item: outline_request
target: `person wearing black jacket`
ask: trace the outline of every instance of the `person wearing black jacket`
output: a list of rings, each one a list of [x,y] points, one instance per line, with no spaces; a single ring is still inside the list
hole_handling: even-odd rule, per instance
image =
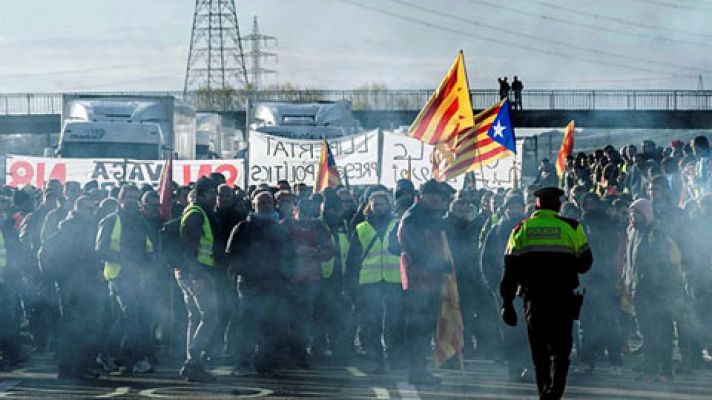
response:
[[[482,250],[480,266],[483,279],[493,301],[488,305],[496,311],[503,305],[498,301],[498,282],[504,271],[504,262],[502,255],[505,251],[509,237],[513,229],[521,222],[525,215],[524,201],[522,196],[510,194],[505,198],[503,218],[496,224],[492,226],[486,236]],[[509,377],[516,380],[524,380],[528,379],[530,364],[527,349],[527,332],[523,326],[515,327],[504,326],[500,322],[499,327],[502,347],[504,351],[504,356],[507,361]],[[521,303],[516,302],[517,311],[522,312]]]
[[[275,376],[277,367],[277,343],[283,337],[287,315],[280,314],[284,308],[283,302],[289,280],[292,274],[288,269],[294,256],[294,250],[286,230],[279,223],[271,192],[265,191],[257,193],[253,200],[255,210],[246,220],[239,223],[232,231],[226,249],[231,272],[240,276],[240,291],[242,295],[240,304],[239,345],[234,351],[238,370],[247,368],[255,351],[255,346],[259,345],[259,352],[254,359],[254,366],[257,373],[267,376]]]
[[[430,349],[430,342],[434,332],[438,315],[439,297],[444,274],[451,272],[451,264],[447,259],[442,243],[445,230],[442,216],[448,202],[450,193],[444,184],[432,179],[421,185],[421,199],[405,212],[401,220],[398,229],[398,240],[401,256],[401,262],[406,272],[404,279],[408,279],[408,288],[405,293],[404,304],[406,319],[406,347],[409,351],[409,382],[413,384],[437,384],[441,380],[427,371],[426,357]]]
[[[151,235],[139,211],[139,191],[135,185],[123,185],[119,193],[120,210],[100,220],[95,247],[100,259],[105,262],[104,277],[108,281],[109,292],[118,311],[118,315],[105,339],[102,353],[99,359],[106,371],[110,372],[118,369],[115,359],[122,347],[130,353],[133,359],[133,368],[135,372],[149,372],[152,368],[146,358],[147,351],[139,322],[141,306],[145,299],[140,283],[141,272],[152,255]]]
[[[40,252],[40,260],[44,270],[58,284],[61,304],[61,316],[58,336],[57,357],[59,378],[79,379],[94,375],[91,370],[97,351],[99,333],[96,329],[96,321],[100,320],[103,301],[102,281],[100,275],[100,261],[94,250],[94,242],[98,225],[93,214],[97,205],[90,197],[80,196],[65,220],[61,221],[57,231],[47,238]]]
[[[220,252],[215,250],[220,242],[215,239],[220,237],[219,226],[216,222],[213,210],[216,202],[216,183],[209,178],[203,177],[197,181],[195,189],[195,201],[190,203],[183,212],[180,228],[180,236],[185,256],[176,272],[175,277],[182,291],[187,312],[187,335],[186,360],[180,371],[180,375],[190,381],[205,382],[215,381],[214,377],[204,370],[202,363],[202,354],[206,351],[217,322],[217,298],[215,278],[218,265],[216,255]]]

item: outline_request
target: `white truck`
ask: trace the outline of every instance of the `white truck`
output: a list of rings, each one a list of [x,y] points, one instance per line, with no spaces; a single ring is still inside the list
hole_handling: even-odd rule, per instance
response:
[[[294,103],[282,102],[260,102],[255,104],[250,119],[250,129],[264,133],[293,138],[310,139],[316,139],[338,137],[358,133],[362,131],[360,124],[355,118],[352,111],[351,103],[347,101],[336,101],[334,102]]]
[[[154,159],[163,159],[170,151],[174,151],[180,159],[194,159],[196,155],[196,122],[195,111],[172,96],[140,96],[69,94],[63,96],[63,107],[61,119],[61,131],[56,153],[58,157],[73,158],[121,158],[145,160]]]

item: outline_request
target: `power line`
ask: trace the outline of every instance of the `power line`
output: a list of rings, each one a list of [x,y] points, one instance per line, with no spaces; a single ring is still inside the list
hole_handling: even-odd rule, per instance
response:
[[[708,11],[711,9],[707,8],[701,9],[697,8],[687,5],[675,3],[670,3],[662,1],[656,0],[634,0],[636,1],[644,3],[647,5],[656,5],[662,7],[671,8],[681,10],[685,10],[697,12],[702,11]]]
[[[598,54],[603,56],[614,57],[620,59],[625,59],[642,63],[677,69],[684,69],[696,72],[703,71],[707,71],[712,72],[712,69],[704,68],[692,67],[685,65],[660,62],[607,51],[573,44],[540,36],[519,32],[512,32],[504,30],[500,26],[491,25],[472,19],[462,17],[458,15],[446,13],[438,10],[406,2],[402,0],[389,0],[392,2],[400,4],[416,9],[432,13],[441,16],[454,19],[495,31],[499,33],[523,37],[532,40],[566,47],[580,51]]]
[[[676,28],[666,28],[651,24],[646,24],[641,22],[628,20],[626,19],[579,10],[560,5],[538,0],[527,0],[527,3],[534,3],[546,7],[573,14],[588,16],[597,19],[610,21],[627,26],[633,26],[658,31],[666,31],[671,33],[675,33],[704,38],[712,38],[712,35],[702,34],[698,32]],[[689,42],[693,44],[698,42]]]
[[[468,0],[469,2],[482,5],[500,10],[504,10],[534,18],[546,20],[558,23],[577,27],[581,27],[591,29],[598,31],[604,31],[634,37],[646,39],[652,39],[660,41],[666,41],[707,48],[709,48],[708,43],[698,42],[694,42],[682,39],[678,39],[666,37],[662,37],[654,35],[629,31],[587,23],[574,21],[562,18],[531,12],[525,11],[515,8],[504,6],[505,5],[479,0]],[[560,7],[550,4],[546,6],[554,7],[558,9]],[[542,2],[533,1],[531,2],[539,4],[547,4]],[[565,7],[561,7],[561,11],[567,11]]]
[[[664,76],[687,78],[696,78],[696,75],[652,69],[644,67],[639,67],[591,58],[532,47],[494,37],[456,29],[439,25],[420,19],[359,3],[353,0],[340,0],[343,2],[366,10],[435,29],[463,36],[468,36],[487,41],[489,43],[496,43],[523,50],[539,54],[543,54],[569,60],[577,60],[600,66],[605,66],[642,72],[647,72],[666,75]]]

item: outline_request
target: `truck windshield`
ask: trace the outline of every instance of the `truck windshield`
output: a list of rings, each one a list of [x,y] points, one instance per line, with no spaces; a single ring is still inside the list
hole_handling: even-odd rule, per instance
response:
[[[65,143],[59,150],[60,156],[66,158],[123,158],[143,160],[151,160],[159,158],[158,148],[156,144],[118,143],[94,143],[82,142],[80,143]]]

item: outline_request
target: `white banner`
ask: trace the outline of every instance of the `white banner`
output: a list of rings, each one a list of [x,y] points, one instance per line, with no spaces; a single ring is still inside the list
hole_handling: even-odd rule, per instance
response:
[[[284,179],[292,183],[302,182],[312,186],[315,182],[322,144],[322,140],[307,140],[287,138],[251,131],[249,138],[249,173],[248,180],[249,184],[259,184],[265,182],[272,184]],[[329,139],[329,144],[337,166],[341,179],[344,184],[346,175],[350,185],[369,185],[378,183],[378,133],[376,129],[362,134],[339,138]]]
[[[149,184],[157,187],[165,161],[161,160],[88,159],[66,158],[51,158],[8,155],[6,161],[6,183],[12,187],[21,187],[28,184],[37,187],[43,187],[45,182],[50,179],[57,179],[63,183],[67,181],[77,181],[83,184],[92,180],[96,180],[102,188],[107,189],[117,186],[122,182],[132,182],[138,185]],[[244,182],[244,160],[240,159],[230,160],[173,160],[173,180],[181,185],[185,185],[213,172],[219,172],[224,174],[228,184],[242,186]]]
[[[397,180],[403,178],[407,178],[408,158],[411,157],[411,178],[416,188],[432,177],[431,155],[433,146],[425,144],[400,132],[384,131],[383,146],[382,184],[390,188],[394,188]],[[522,141],[517,141],[517,167],[515,167],[515,157],[505,158],[498,160],[492,165],[474,171],[477,188],[495,189],[500,187],[509,188],[513,187],[513,178],[515,169],[521,182],[521,151]],[[450,185],[459,190],[463,187],[464,174],[448,181]]]
[[[383,136],[383,155],[382,178],[381,183],[388,188],[395,188],[397,180],[407,178],[408,172],[408,159],[410,156],[411,162],[411,179],[416,189],[423,183],[432,178],[432,166],[431,162],[432,146],[410,137],[403,133],[388,131],[384,131]],[[463,180],[463,175],[447,182],[457,189],[462,188]]]

